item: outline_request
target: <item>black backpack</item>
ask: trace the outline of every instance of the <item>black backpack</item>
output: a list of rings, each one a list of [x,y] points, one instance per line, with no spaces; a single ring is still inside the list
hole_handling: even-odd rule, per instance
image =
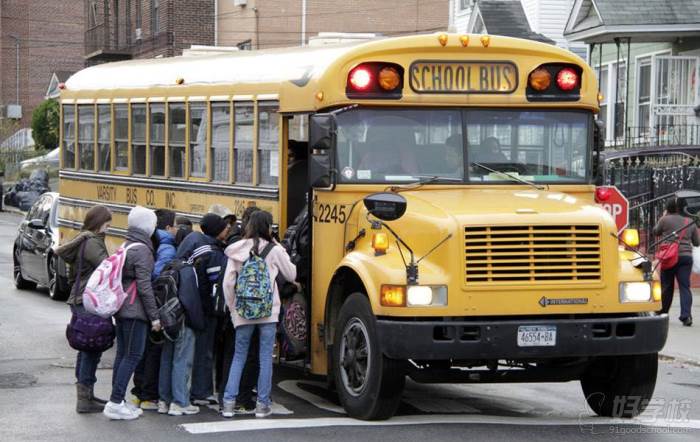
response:
[[[180,270],[188,264],[179,260],[174,260],[165,266],[159,275],[152,284],[153,290],[158,308],[158,313],[164,335],[169,341],[175,341],[178,337],[184,325],[185,319],[185,311],[178,297],[178,291],[180,275]]]

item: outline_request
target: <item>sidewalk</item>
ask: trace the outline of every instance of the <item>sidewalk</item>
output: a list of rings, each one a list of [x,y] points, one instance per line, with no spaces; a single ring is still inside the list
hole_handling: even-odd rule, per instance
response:
[[[693,289],[693,303],[694,323],[692,327],[686,327],[682,325],[678,319],[680,312],[680,294],[676,291],[671,309],[669,313],[669,327],[668,338],[665,346],[660,353],[663,356],[690,363],[700,366],[700,347],[697,342],[700,338],[700,313],[697,312],[700,307],[700,289]]]

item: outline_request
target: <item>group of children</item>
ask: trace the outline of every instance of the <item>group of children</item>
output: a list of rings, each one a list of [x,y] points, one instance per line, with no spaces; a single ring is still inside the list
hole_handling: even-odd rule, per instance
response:
[[[116,353],[113,370],[111,395],[108,402],[95,397],[96,369],[103,354],[92,351],[79,351],[76,363],[77,409],[79,413],[102,412],[111,419],[127,420],[139,418],[145,409],[175,416],[197,414],[201,405],[218,405],[224,418],[246,413],[265,418],[271,414],[272,359],[281,302],[277,279],[297,285],[297,271],[288,253],[272,235],[272,214],[250,206],[239,221],[224,206],[216,205],[199,221],[200,231],[193,230],[189,220],[165,209],[153,210],[138,206],[130,210],[125,245],[127,249],[122,274],[123,288],[135,284],[135,295],[125,301],[115,316],[116,330]],[[82,297],[87,279],[108,255],[104,237],[113,217],[105,206],[95,206],[87,212],[81,233],[55,252],[70,265],[71,294],[68,301],[74,313],[85,313]],[[247,261],[256,256],[269,274],[272,295],[270,312],[264,316],[243,317],[237,299],[236,288]],[[164,336],[154,288],[159,277],[172,269],[176,263],[187,263],[192,271],[180,273],[177,296],[184,311],[184,324],[175,336]],[[133,401],[126,400],[127,387],[134,376]]]

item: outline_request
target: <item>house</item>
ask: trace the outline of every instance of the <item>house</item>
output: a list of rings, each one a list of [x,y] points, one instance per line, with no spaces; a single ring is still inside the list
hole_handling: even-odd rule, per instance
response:
[[[575,0],[571,6],[564,34],[569,41],[588,44],[589,60],[597,73],[599,81],[601,111],[598,118],[606,123],[607,144],[620,146],[663,145],[685,145],[700,144],[700,122],[695,111],[700,102],[699,84],[700,66],[700,0]]]

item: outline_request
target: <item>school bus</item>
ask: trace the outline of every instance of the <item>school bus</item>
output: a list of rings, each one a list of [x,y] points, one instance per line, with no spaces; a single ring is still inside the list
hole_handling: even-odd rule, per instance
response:
[[[632,250],[636,231],[618,232],[612,217],[595,203],[598,152],[603,148],[594,118],[599,109],[598,87],[592,68],[571,52],[545,44],[500,36],[439,33],[380,39],[354,44],[242,52],[223,55],[127,61],[90,67],[72,76],[63,87],[61,121],[60,225],[64,240],[76,234],[86,208],[103,203],[115,213],[109,242],[114,248],[125,234],[127,213],[134,204],[169,208],[196,221],[215,203],[226,205],[239,215],[252,204],[271,212],[281,233],[308,202],[311,230],[306,298],[307,370],[329,378],[349,415],[363,419],[384,419],[396,413],[407,376],[418,382],[556,382],[579,380],[590,407],[599,415],[634,416],[643,410],[654,391],[658,354],[667,337],[668,316],[659,314],[660,287],[653,280],[649,261]],[[289,148],[301,143],[308,155],[302,184],[288,179]]]

